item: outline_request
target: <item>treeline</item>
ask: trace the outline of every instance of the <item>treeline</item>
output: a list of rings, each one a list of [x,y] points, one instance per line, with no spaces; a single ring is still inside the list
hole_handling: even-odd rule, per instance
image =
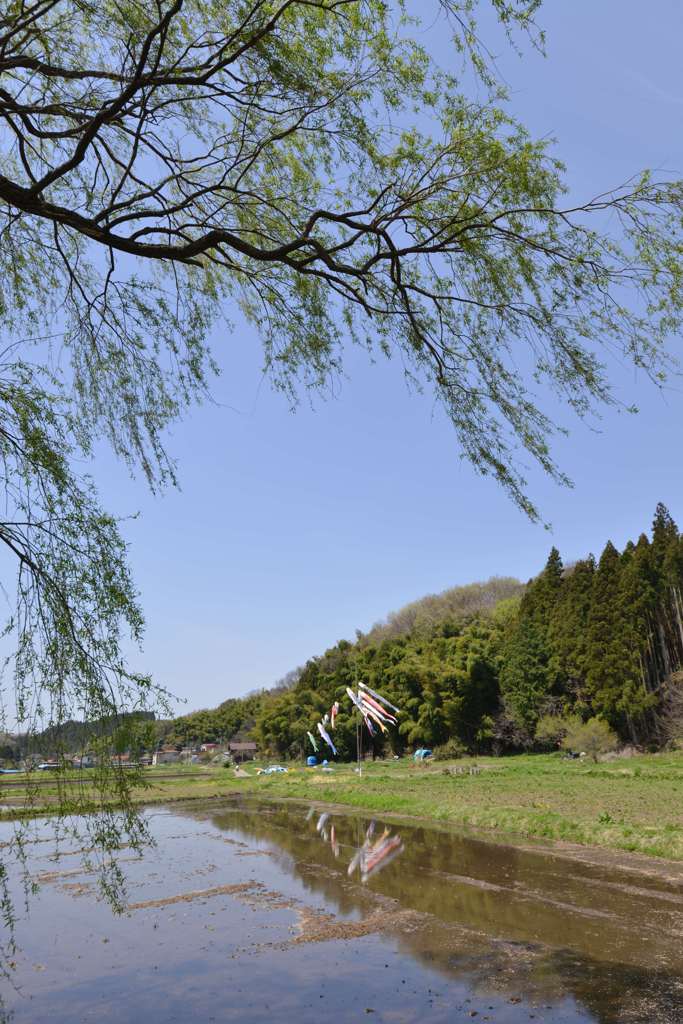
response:
[[[238,737],[248,738],[255,726],[257,714],[265,702],[276,697],[281,688],[277,685],[273,689],[249,695],[243,698],[228,699],[214,709],[202,709],[172,720],[156,722],[159,740],[169,745],[184,746],[189,744],[226,741]]]
[[[93,722],[69,720],[34,733],[14,734],[0,733],[0,760],[15,761],[30,754],[38,753],[44,755],[83,753],[90,750],[95,742],[121,737],[122,750],[130,746],[131,737],[144,737],[147,745],[154,745],[160,724],[155,721],[155,714],[150,711],[134,711],[103,717]]]
[[[622,739],[641,744],[661,744],[673,727],[670,711],[677,702],[679,683],[676,674],[683,664],[683,539],[667,509],[661,504],[656,507],[651,540],[643,533],[636,542],[629,542],[621,553],[608,541],[597,563],[592,555],[564,570],[559,552],[553,547],[543,573],[528,585],[513,627],[503,645],[500,673],[500,695],[507,715],[522,738],[533,736],[541,715],[548,712],[594,716],[606,720]]]
[[[473,615],[493,610],[501,601],[514,597],[521,597],[525,588],[521,581],[508,577],[495,577],[487,581],[450,588],[438,594],[430,594],[406,605],[398,611],[390,613],[385,620],[374,625],[365,636],[359,635],[364,642],[378,643],[385,639],[422,631],[450,620],[461,620]]]
[[[644,534],[620,553],[609,541],[597,562],[593,556],[566,566],[554,547],[542,572],[525,586],[506,578],[454,589],[409,605],[352,642],[342,641],[295,672],[275,689],[224,703],[213,711],[200,711],[168,723],[167,740],[180,743],[209,741],[249,733],[272,755],[301,757],[306,750],[306,735],[336,699],[345,711],[338,718],[334,737],[341,759],[355,756],[356,724],[344,689],[362,680],[402,708],[398,727],[363,743],[375,753],[401,752],[421,745],[482,753],[546,747],[555,742],[547,723],[570,716],[584,720],[598,719],[608,724],[623,742],[660,747],[681,729],[681,684],[677,675],[683,666],[683,540],[667,509],[658,505],[650,539]]]

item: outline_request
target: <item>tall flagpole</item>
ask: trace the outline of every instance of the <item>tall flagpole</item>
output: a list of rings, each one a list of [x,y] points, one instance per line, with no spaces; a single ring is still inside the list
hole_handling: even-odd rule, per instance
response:
[[[371,718],[378,723],[383,733],[388,732],[382,722],[390,722],[397,725],[397,719],[385,708],[391,708],[398,715],[401,711],[379,694],[372,690],[364,684],[359,684],[356,676],[356,686],[362,686],[376,699],[372,699],[364,693],[361,697],[360,688],[355,694],[350,686],[346,686],[346,691],[358,713],[358,717],[356,721],[356,731],[358,774],[362,777],[362,748],[363,722],[367,725],[372,739],[375,734],[370,722]],[[375,749],[373,740],[372,748],[374,760]]]

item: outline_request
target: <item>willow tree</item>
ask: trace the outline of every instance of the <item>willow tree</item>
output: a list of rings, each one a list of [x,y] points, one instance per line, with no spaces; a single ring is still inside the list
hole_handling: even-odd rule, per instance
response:
[[[396,0],[6,0],[0,12],[0,328],[3,334],[0,446],[6,497],[0,539],[18,568],[15,606],[9,627],[20,724],[42,715],[58,722],[73,711],[90,718],[149,703],[154,688],[127,668],[121,655],[122,630],[139,636],[142,621],[117,525],[101,508],[92,487],[73,467],[102,438],[155,488],[175,478],[162,431],[184,406],[202,396],[215,368],[206,342],[216,317],[237,308],[262,338],[265,371],[294,401],[302,388],[323,389],[340,369],[344,345],[353,342],[402,361],[410,378],[433,390],[453,424],[459,448],[479,472],[493,475],[523,510],[537,517],[522,471],[529,457],[560,482],[566,480],[550,449],[558,423],[533,393],[539,380],[581,416],[613,400],[604,356],[616,350],[658,381],[666,370],[663,342],[681,321],[681,184],[644,174],[622,186],[570,204],[560,162],[509,113],[478,34],[476,0],[433,0],[420,6],[426,22],[439,13],[453,36],[453,68],[441,70],[420,43],[420,26]],[[489,0],[513,44],[543,45],[534,21],[541,0]],[[463,85],[463,67],[483,81],[474,100]]]

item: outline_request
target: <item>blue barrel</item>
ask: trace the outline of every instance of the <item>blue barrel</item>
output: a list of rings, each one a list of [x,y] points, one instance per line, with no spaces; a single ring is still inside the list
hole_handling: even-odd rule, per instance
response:
[[[317,765],[317,758],[314,756],[308,756],[307,759],[307,765],[308,767],[312,767]]]

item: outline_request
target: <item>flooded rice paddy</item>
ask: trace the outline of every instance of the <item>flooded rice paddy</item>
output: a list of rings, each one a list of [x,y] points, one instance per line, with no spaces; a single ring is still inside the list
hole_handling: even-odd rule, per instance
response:
[[[3,985],[4,1020],[15,1022],[146,1022],[333,1022],[372,1021],[385,1023],[487,1021],[497,1024],[598,1024],[681,1024],[683,1020],[683,868],[672,864],[653,871],[646,861],[596,863],[541,848],[521,849],[414,824],[391,824],[353,813],[330,813],[323,808],[233,800],[148,812],[157,845],[139,857],[123,849],[119,856],[128,881],[127,911],[118,917],[99,899],[95,881],[76,851],[51,858],[47,823],[38,824],[29,858],[42,887],[17,927],[18,951]],[[10,824],[0,826],[0,841],[9,837]]]

